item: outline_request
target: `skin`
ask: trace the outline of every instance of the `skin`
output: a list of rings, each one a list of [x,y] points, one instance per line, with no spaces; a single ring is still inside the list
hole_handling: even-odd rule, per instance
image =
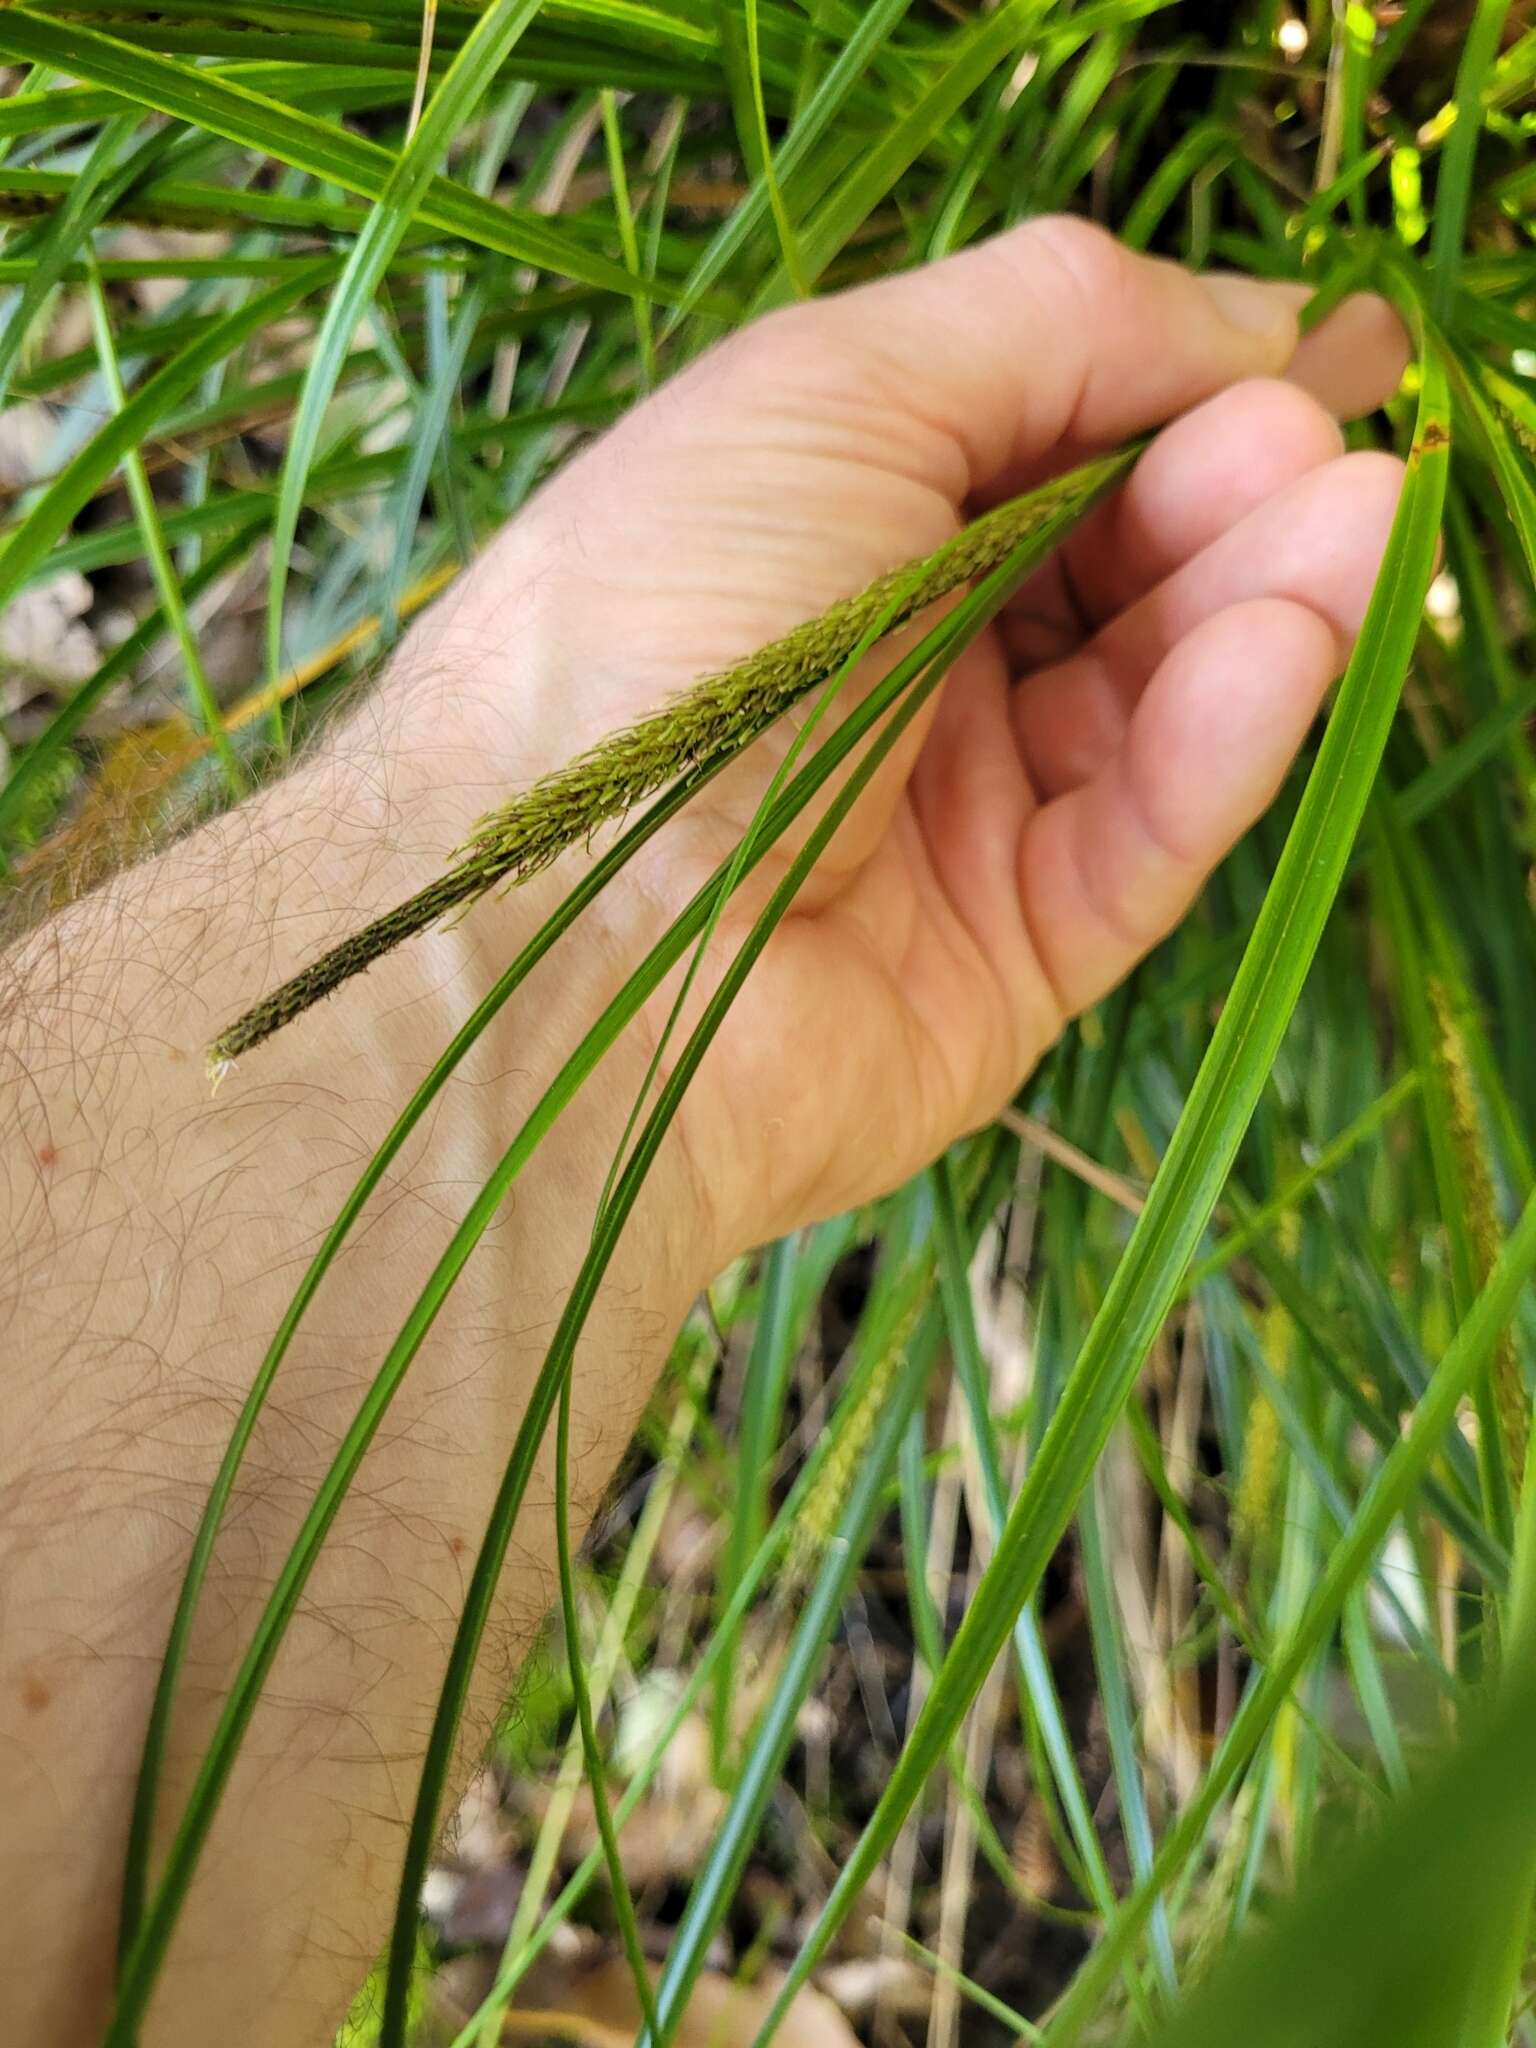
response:
[[[739,1250],[885,1190],[1002,1106],[1068,1019],[1101,996],[1182,916],[1212,866],[1269,801],[1358,628],[1401,483],[1387,457],[1344,453],[1336,418],[1378,405],[1399,383],[1405,344],[1384,306],[1356,299],[1298,346],[1295,288],[1207,279],[1128,253],[1083,223],[1041,220],[928,270],[773,316],[699,361],[567,468],[420,625],[351,723],[282,783],[56,917],[5,954],[0,1069],[0,1301],[7,1321],[0,1479],[0,1951],[12,2042],[66,2048],[98,2039],[108,2000],[116,1892],[137,1751],[192,1527],[244,1388],[317,1240],[398,1107],[463,1014],[574,878],[577,860],[411,945],[252,1055],[210,1100],[200,1049],[221,1025],[343,933],[418,887],[504,793],[945,536],[974,509],[1134,432],[1164,426],[1135,472],[958,663],[928,715],[850,818],[756,969],[665,1147],[590,1325],[573,1383],[576,1493],[590,1507],[624,1450],[672,1334],[701,1284]],[[144,2037],[150,2048],[224,2038],[284,2045],[326,2038],[383,1935],[423,1740],[467,1566],[670,993],[664,990],[553,1131],[435,1325],[346,1505],[274,1670],[198,1874]],[[174,1817],[260,1603],[334,1442],[458,1216],[581,1030],[743,827],[788,738],[775,732],[634,864],[504,1012],[390,1175],[298,1335],[253,1446],[202,1607],[172,1742],[165,1809]],[[553,1481],[546,1456],[517,1531],[478,1694],[480,1733],[551,1595]],[[725,923],[719,953],[782,869],[779,852]]]

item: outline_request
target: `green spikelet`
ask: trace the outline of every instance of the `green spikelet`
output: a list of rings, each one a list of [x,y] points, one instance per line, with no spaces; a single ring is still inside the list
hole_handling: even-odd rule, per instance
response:
[[[1265,1550],[1273,1527],[1273,1512],[1284,1470],[1284,1446],[1279,1411],[1263,1385],[1253,1388],[1245,1427],[1241,1467],[1233,1507],[1233,1548],[1250,1563]],[[1294,1347],[1294,1328],[1289,1312],[1275,1303],[1264,1309],[1259,1326],[1264,1360],[1277,1380],[1285,1379]],[[1278,1248],[1287,1260],[1295,1257],[1300,1231],[1294,1210],[1281,1219]]]
[[[874,637],[893,631],[1033,540],[1028,563],[1042,559],[1103,493],[1127,471],[1142,445],[1139,441],[991,510],[930,556],[902,566],[729,669],[704,679],[654,714],[611,736],[483,819],[452,865],[432,884],[334,948],[260,1002],[215,1039],[208,1055],[215,1074],[402,942],[501,884],[515,884],[549,866],[566,848],[586,842],[601,826],[702,764],[739,752]]]
[[[1232,1929],[1232,1902],[1238,1893],[1243,1865],[1250,1848],[1253,1811],[1257,1795],[1251,1779],[1239,1789],[1226,1820],[1221,1845],[1194,1916],[1193,1936],[1185,1966],[1187,1982],[1192,1986],[1205,1980],[1230,1944]]]
[[[1438,977],[1430,977],[1426,990],[1436,1029],[1434,1056],[1439,1068],[1449,1112],[1449,1137],[1475,1264],[1475,1284],[1484,1286],[1499,1256],[1503,1240],[1492,1173],[1465,1040],[1450,990]],[[1494,1351],[1490,1366],[1491,1384],[1512,1497],[1518,1500],[1529,1438],[1530,1404],[1522,1380],[1513,1333],[1507,1329]]]
[[[1282,1442],[1279,1413],[1265,1389],[1256,1387],[1251,1396],[1243,1442],[1242,1465],[1233,1508],[1233,1549],[1250,1560],[1264,1547],[1271,1525],[1270,1518],[1282,1469]],[[1283,1338],[1278,1345],[1276,1325],[1285,1312],[1271,1308],[1264,1313],[1263,1347],[1274,1363],[1278,1353],[1283,1367]]]
[[[354,1998],[348,2012],[334,2038],[333,2048],[379,2048],[386,1963],[382,1958],[373,1968]],[[426,1988],[434,1967],[432,1948],[424,1931],[419,1930],[408,1998],[408,2037],[414,2040],[426,2013]]]
[[[917,1292],[898,1318],[858,1398],[813,1484],[795,1525],[777,1593],[781,1606],[807,1583],[836,1531],[845,1501],[881,1411],[895,1383],[928,1297],[926,1289]]]
[[[893,631],[973,577],[997,566],[1034,530],[1051,530],[1093,499],[1126,465],[1113,456],[1009,502],[980,518],[929,558],[904,565],[728,670],[702,680],[657,713],[614,735],[481,821],[464,852],[488,858],[501,874],[521,881],[550,864],[559,853],[689,768],[749,743],[819,682],[834,673],[872,633]]]

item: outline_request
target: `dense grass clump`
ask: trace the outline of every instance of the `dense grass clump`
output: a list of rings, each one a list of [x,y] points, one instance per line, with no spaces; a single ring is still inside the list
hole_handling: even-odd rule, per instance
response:
[[[420,1790],[391,1951],[353,2032],[489,2043],[529,1988],[582,2013],[580,1984],[549,1988],[562,1926],[629,1956],[636,2029],[685,2044],[713,1979],[755,1985],[740,2041],[796,2025],[813,1971],[865,2039],[1458,2044],[1528,2043],[1529,1915],[1536,1870],[1536,1486],[1527,1484],[1536,1256],[1536,754],[1536,31],[1521,0],[1195,4],[1195,0],[825,0],[285,1],[281,7],[36,0],[0,9],[0,154],[4,671],[0,848],[19,900],[56,901],[134,849],[268,776],[555,463],[732,324],[787,299],[939,256],[1032,212],[1074,209],[1147,249],[1313,284],[1320,309],[1364,284],[1390,297],[1415,338],[1406,386],[1355,438],[1408,456],[1410,481],[1359,647],[1307,758],[1176,937],[1054,1050],[1009,1116],[871,1210],[798,1235],[725,1276],[682,1339],[631,1477],[583,1565],[565,1552],[562,1627],[481,1781],[522,1879],[517,1905],[471,1930],[457,1908],[480,1869],[434,1858],[457,1724],[496,1573],[591,1300],[693,1067],[841,809],[1056,525],[999,519],[983,549],[897,575],[800,648],[717,678],[690,732],[639,730],[491,824],[408,930],[649,800],[443,1056],[329,1235],[254,1383],[249,1424],[336,1249],[456,1060],[580,907],[768,719],[962,571],[970,590],[855,714],[793,756],[741,848],[665,936],[593,1043],[599,1052],[716,918],[722,899],[843,765],[838,797],[771,898],[635,1133],[518,1438],[458,1634]],[[236,1437],[196,1551],[146,1755],[130,1862],[116,2042],[132,2039],[254,1698],[340,1500],[414,1353],[409,1330],[390,1349],[267,1609],[165,1865],[146,1858],[177,1661],[245,1437]],[[529,1126],[422,1280],[449,1289],[539,1138]]]

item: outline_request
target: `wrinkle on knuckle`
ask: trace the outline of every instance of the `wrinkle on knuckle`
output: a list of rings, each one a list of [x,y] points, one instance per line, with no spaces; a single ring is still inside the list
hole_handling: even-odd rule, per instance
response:
[[[735,402],[744,397],[760,400],[765,386],[791,385],[823,366],[835,329],[824,308],[796,306],[776,309],[762,315],[711,351],[697,366],[698,381],[715,396]]]
[[[1130,301],[1135,274],[1130,254],[1105,230],[1076,216],[1051,215],[1027,225],[1012,253],[1014,262],[1026,265],[1032,298],[1049,308],[1048,321],[1062,386],[1053,401],[1050,419],[1040,422],[1047,439],[1070,437],[1090,390],[1100,337],[1132,317]]]
[[[1016,254],[1032,266],[1047,263],[1054,273],[1054,280],[1066,297],[1069,311],[1082,320],[1100,320],[1113,312],[1121,300],[1131,273],[1129,252],[1107,230],[1078,216],[1054,213],[1027,224],[1019,237]]]

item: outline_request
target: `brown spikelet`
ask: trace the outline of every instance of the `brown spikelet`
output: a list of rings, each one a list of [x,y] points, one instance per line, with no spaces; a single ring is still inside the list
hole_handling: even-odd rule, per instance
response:
[[[425,889],[341,943],[263,1000],[219,1036],[209,1051],[210,1068],[216,1073],[393,948],[499,885],[522,882],[644,799],[702,764],[744,748],[817,684],[834,674],[868,641],[906,624],[931,605],[1029,545],[1029,562],[1043,557],[1133,461],[1142,444],[1135,443],[985,513],[934,554],[902,566],[727,670],[702,680],[659,711],[610,737],[483,819],[451,867]]]
[[[1049,1900],[1054,1892],[1059,1871],[1059,1865],[1051,1833],[1049,1815],[1044,1802],[1037,1792],[1031,1790],[1028,1800],[1015,1828],[1009,1845],[1011,1865],[1022,1891],[1031,1898]]]
[[[1498,1259],[1503,1243],[1493,1176],[1463,1031],[1450,990],[1439,977],[1430,977],[1426,990],[1436,1029],[1434,1053],[1449,1110],[1449,1137],[1479,1285],[1485,1285]],[[1530,1402],[1523,1385],[1513,1333],[1506,1329],[1495,1349],[1490,1365],[1491,1385],[1512,1495],[1518,1497],[1526,1460],[1530,1421]]]
[[[79,898],[154,847],[166,789],[174,776],[195,761],[202,750],[201,736],[178,714],[159,722],[128,728],[112,742],[98,771],[68,823],[50,837],[20,864],[19,875],[47,908],[56,909]]]

